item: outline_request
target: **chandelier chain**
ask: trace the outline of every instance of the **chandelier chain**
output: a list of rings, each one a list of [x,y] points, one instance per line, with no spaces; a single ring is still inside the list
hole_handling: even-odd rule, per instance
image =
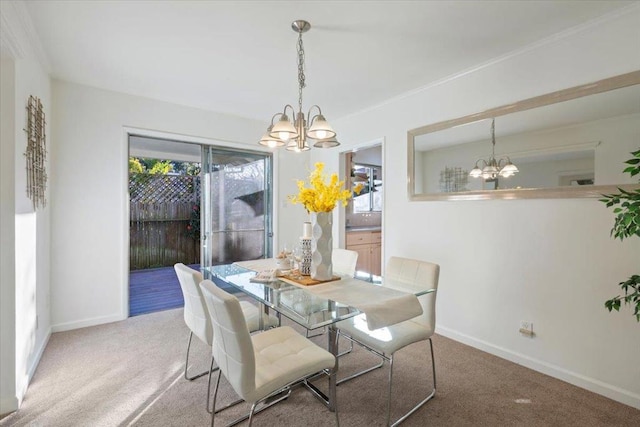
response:
[[[299,33],[298,41],[297,45],[298,63],[298,72],[299,94],[298,101],[299,107],[299,111],[302,111],[302,88],[306,87],[304,70],[304,58],[305,54],[304,49],[302,38],[302,33]]]
[[[495,158],[495,143],[496,145],[495,138],[495,119],[496,118],[492,119],[491,131],[492,143],[492,158]]]

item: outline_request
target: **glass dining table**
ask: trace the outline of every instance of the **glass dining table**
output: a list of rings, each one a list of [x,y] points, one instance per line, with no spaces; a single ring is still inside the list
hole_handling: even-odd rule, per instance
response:
[[[309,287],[293,284],[286,280],[276,279],[266,282],[251,281],[256,276],[257,272],[235,264],[227,264],[202,268],[203,275],[207,279],[211,279],[224,289],[232,293],[240,292],[262,304],[266,313],[273,309],[279,316],[284,316],[309,331],[327,327],[328,349],[336,358],[336,365],[328,374],[328,396],[308,380],[304,383],[331,411],[335,411],[336,403],[336,376],[338,368],[338,337],[336,323],[364,312],[351,305],[342,303],[335,299],[329,298],[310,291]],[[353,278],[341,278],[350,283],[356,282],[360,285],[366,282],[367,286],[359,286],[359,292],[374,293],[383,283],[375,283]],[[432,288],[411,292],[417,296],[423,295],[434,291]],[[263,317],[259,316],[259,327],[263,329]]]

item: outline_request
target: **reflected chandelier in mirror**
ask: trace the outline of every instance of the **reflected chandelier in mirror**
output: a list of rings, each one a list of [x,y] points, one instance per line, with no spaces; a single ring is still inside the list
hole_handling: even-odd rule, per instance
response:
[[[441,122],[408,131],[408,191],[410,200],[471,200],[537,198],[598,197],[603,193],[617,191],[618,187],[629,189],[639,186],[621,172],[631,152],[640,148],[640,70],[630,73],[551,93],[459,118]],[[500,168],[515,163],[519,172],[500,175],[496,160],[497,176],[489,176],[491,160],[503,159]],[[492,130],[490,139],[486,137],[494,119],[498,127]],[[490,158],[489,143],[495,150]],[[495,138],[500,143],[495,147]]]

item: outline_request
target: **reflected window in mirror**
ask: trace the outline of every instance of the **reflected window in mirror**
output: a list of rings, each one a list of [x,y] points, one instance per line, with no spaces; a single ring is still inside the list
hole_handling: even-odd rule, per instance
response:
[[[622,172],[631,152],[640,148],[640,71],[621,76],[500,107],[484,112],[415,129],[408,132],[410,196],[415,200],[479,199],[533,197],[595,197],[602,193],[603,186],[633,185],[637,184]],[[509,176],[483,177],[479,173],[493,158],[503,166],[512,161],[519,171]],[[491,131],[494,118],[495,130]]]

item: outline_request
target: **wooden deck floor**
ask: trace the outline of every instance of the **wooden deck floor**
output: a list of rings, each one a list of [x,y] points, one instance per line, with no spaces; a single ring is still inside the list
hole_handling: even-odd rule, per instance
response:
[[[182,307],[184,306],[184,301],[178,280],[173,267],[164,267],[160,268],[131,271],[129,278],[129,317],[153,312]],[[190,265],[190,267],[196,269],[200,268],[199,264]]]

